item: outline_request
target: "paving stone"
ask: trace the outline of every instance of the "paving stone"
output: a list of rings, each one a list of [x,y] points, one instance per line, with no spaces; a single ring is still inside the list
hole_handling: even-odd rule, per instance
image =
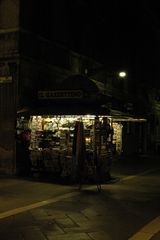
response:
[[[57,223],[53,220],[48,220],[50,221],[46,221],[40,222],[39,227],[43,232],[53,232],[57,234],[61,234],[64,233],[63,229],[57,225]]]
[[[68,217],[65,218],[59,219],[55,219],[56,223],[61,227],[63,228],[64,227],[73,227],[78,225]]]
[[[160,232],[159,232],[155,234],[150,240],[160,240]]]
[[[65,234],[62,230],[61,232],[55,231],[48,231],[50,232],[45,232],[45,234],[47,238],[48,239],[52,239],[56,240],[59,235],[60,237],[60,235],[64,236]]]
[[[139,232],[135,235],[137,236],[135,238],[134,236],[127,239],[132,240],[136,240],[134,239],[139,240],[149,239],[147,240],[151,239],[152,235],[153,234],[147,233]],[[158,238],[158,240],[159,240],[159,239]]]
[[[61,218],[65,218],[66,217],[66,213],[61,211],[58,211],[53,209],[47,208],[46,211],[47,215],[50,216],[51,216],[55,219],[56,217],[56,219]]]
[[[52,204],[50,208],[54,210],[66,212],[66,213],[71,212],[75,212],[83,210],[85,208],[87,208],[85,207],[90,205],[86,203],[88,202],[82,202],[78,200],[80,199],[75,197],[73,200],[74,201],[67,201],[67,199],[66,199],[63,201],[58,202],[53,205]]]
[[[24,228],[22,232],[24,239],[25,240],[47,240],[47,239],[43,233],[41,232],[39,228],[35,227],[27,227],[25,228]]]
[[[24,240],[24,239],[21,233],[15,233],[11,232],[7,233],[9,232],[3,232],[5,233],[1,233],[0,236],[0,240]]]
[[[78,221],[78,222],[83,221],[89,220],[88,219],[84,214],[76,212],[73,212],[66,215],[70,218],[75,222]]]
[[[95,208],[87,208],[83,210],[82,209],[82,213],[88,218],[92,218],[98,216],[99,214],[100,213],[96,212],[97,211],[93,209]]]
[[[30,212],[24,212],[26,213],[18,214],[13,216],[13,226],[17,228],[31,225],[35,225],[35,221],[33,217]]]
[[[2,232],[6,230],[8,231],[8,229],[10,229],[12,227],[14,219],[13,220],[13,216],[9,217],[8,217],[0,220],[0,232]]]
[[[36,226],[39,227],[49,229],[55,224],[55,220],[53,219],[37,219],[36,222]]]
[[[92,221],[94,220],[90,221],[77,222],[78,226],[82,227],[81,228],[93,230],[94,231],[96,229],[101,229],[105,227],[106,226],[105,222],[99,222],[96,220]]]
[[[91,239],[96,240],[113,240],[106,232],[102,231],[98,232],[91,232],[87,234],[91,237]]]
[[[52,217],[48,215],[46,210],[43,208],[38,208],[30,211],[32,215],[35,219],[49,219]]]
[[[84,209],[88,204],[86,200],[85,198],[85,200],[81,200],[81,197],[80,196],[82,195],[70,198],[67,198],[64,200],[65,204],[71,204],[73,207],[73,205],[76,206],[76,211],[80,211]]]
[[[85,233],[83,232],[87,233],[97,231],[100,229],[97,227],[92,228],[94,227],[92,226],[88,226],[84,227],[76,226],[77,227],[63,228],[64,232],[69,233]]]
[[[54,239],[59,240],[93,240],[87,235],[89,234],[83,233],[67,233],[69,234],[65,234],[56,236],[56,239],[55,236],[52,236],[48,237],[48,240],[56,240]]]

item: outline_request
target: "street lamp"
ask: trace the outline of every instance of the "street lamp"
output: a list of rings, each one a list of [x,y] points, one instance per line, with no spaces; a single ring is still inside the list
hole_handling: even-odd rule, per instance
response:
[[[118,73],[119,77],[121,78],[125,78],[126,76],[126,72],[124,71],[122,71]]]

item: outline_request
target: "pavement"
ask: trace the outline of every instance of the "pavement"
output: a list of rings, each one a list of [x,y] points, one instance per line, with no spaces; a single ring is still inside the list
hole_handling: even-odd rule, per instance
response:
[[[5,209],[5,212],[1,207],[0,218],[0,240],[82,240],[148,240],[160,240],[160,231],[154,229],[152,224],[152,230],[144,232],[140,231],[140,226],[143,227],[142,220],[147,223],[151,217],[146,214],[145,216],[140,216],[139,212],[135,212],[133,198],[130,202],[130,195],[126,195],[127,187],[125,184],[125,180],[134,179],[136,175],[140,176],[152,170],[147,163],[144,166],[143,161],[137,166],[130,164],[130,167],[127,166],[126,161],[122,159],[120,163],[113,164],[113,175],[119,177],[120,181],[114,184],[106,184],[102,185],[102,191],[98,192],[96,185],[83,186],[80,192],[77,186],[66,187],[61,185],[55,185],[60,191],[51,198],[48,194],[48,198],[44,200],[44,198],[39,201],[34,197],[34,203],[30,202],[26,205],[22,204],[21,206],[15,205],[15,208]],[[138,205],[139,208],[144,206],[144,215],[149,204],[145,205],[145,200],[142,195],[140,195],[142,204]],[[156,220],[156,226],[160,226],[159,216]],[[120,196],[119,192],[123,190],[124,197]],[[63,192],[60,192],[61,188],[63,188]]]
[[[152,237],[151,238],[150,240],[160,240],[160,231],[157,233]]]

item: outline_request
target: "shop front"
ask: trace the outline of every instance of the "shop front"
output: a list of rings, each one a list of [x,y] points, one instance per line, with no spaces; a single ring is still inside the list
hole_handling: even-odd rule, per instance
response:
[[[109,172],[111,167],[111,160],[112,156],[119,156],[123,151],[123,123],[127,118],[117,118],[111,113],[111,109],[107,108],[107,101],[111,100],[103,95],[95,84],[89,80],[83,79],[75,83],[75,79],[65,81],[59,88],[47,90],[47,88],[41,89],[37,88],[36,97],[33,95],[34,104],[21,109],[17,115],[17,172],[26,174],[51,176],[56,179],[67,179],[72,180],[78,177],[78,169],[84,170],[85,166],[91,167],[90,172],[92,172],[94,167],[99,166],[101,178],[105,181],[105,178]]]
[[[81,163],[92,166],[101,162],[106,168],[105,172],[108,168],[106,161],[109,147],[113,141],[116,151],[120,151],[120,144],[116,146],[116,142],[118,139],[118,129],[114,135],[113,127],[117,126],[112,121],[110,114],[110,109],[105,106],[106,98],[101,93],[95,83],[91,82],[91,80],[81,78],[75,83],[75,79],[67,80],[58,88],[49,90],[45,88],[43,89],[37,89],[37,95],[33,97],[34,101],[33,105],[22,109],[18,112],[17,116],[17,171],[21,172],[22,167],[25,173],[25,165],[30,167],[32,174],[45,174],[57,179],[64,178],[70,179],[77,174],[77,170]],[[27,158],[20,149],[21,147],[21,136],[24,131],[29,130],[29,144],[27,138],[29,153],[26,151]],[[26,161],[30,161],[30,164],[22,163],[22,157]],[[19,152],[22,156],[18,156]]]
[[[97,164],[105,166],[106,169],[103,168],[102,176],[108,171],[107,158],[108,152],[112,142],[116,145],[116,139],[119,143],[118,131],[115,136],[111,123],[111,119],[109,116],[95,115],[31,115],[28,120],[21,116],[17,121],[17,125],[19,133],[24,131],[24,128],[30,129],[31,133],[29,149],[31,165],[31,172],[35,174],[39,174],[51,176],[56,179],[72,179],[77,173],[80,163],[84,164],[87,166],[96,166]],[[117,145],[116,150],[120,151],[119,145]]]

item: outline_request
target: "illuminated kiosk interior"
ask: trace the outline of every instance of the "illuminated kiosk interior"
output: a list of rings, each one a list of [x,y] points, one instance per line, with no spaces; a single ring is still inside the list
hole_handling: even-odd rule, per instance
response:
[[[113,143],[116,154],[120,154],[122,151],[122,135],[123,121],[135,121],[135,118],[131,119],[127,117],[121,119],[119,114],[118,118],[114,118],[114,116],[105,104],[105,103],[109,101],[101,92],[97,86],[91,81],[81,76],[77,77],[73,76],[73,80],[72,77],[63,82],[59,88],[48,90],[38,88],[35,103],[33,103],[33,108],[29,107],[23,111],[19,112],[19,117],[17,120],[17,128],[19,132],[27,128],[31,129],[30,156],[33,170],[37,169],[37,171],[47,172],[59,177],[71,176],[74,162],[73,152],[74,146],[75,127],[77,122],[83,123],[83,130],[87,159],[89,162],[97,150],[99,160],[106,161],[107,151],[107,143],[111,142]],[[108,136],[105,129],[108,123],[112,130]],[[27,114],[27,120],[23,115]],[[92,113],[89,116],[88,113]]]
[[[117,152],[121,153],[122,143],[122,125],[119,123],[113,123],[111,117],[107,116],[83,115],[43,115],[39,116],[30,116],[27,126],[31,130],[30,155],[31,160],[33,168],[39,171],[43,171],[53,173],[57,176],[64,177],[71,176],[72,172],[73,162],[73,142],[75,131],[75,126],[77,122],[83,122],[83,126],[86,151],[88,157],[92,159],[95,149],[95,145],[97,148],[98,154],[100,158],[106,157],[106,143],[111,141],[115,144]],[[105,126],[107,122],[112,126],[114,130],[112,135],[106,136],[106,132],[104,132]],[[21,128],[25,120],[23,116],[19,120],[19,128]]]

